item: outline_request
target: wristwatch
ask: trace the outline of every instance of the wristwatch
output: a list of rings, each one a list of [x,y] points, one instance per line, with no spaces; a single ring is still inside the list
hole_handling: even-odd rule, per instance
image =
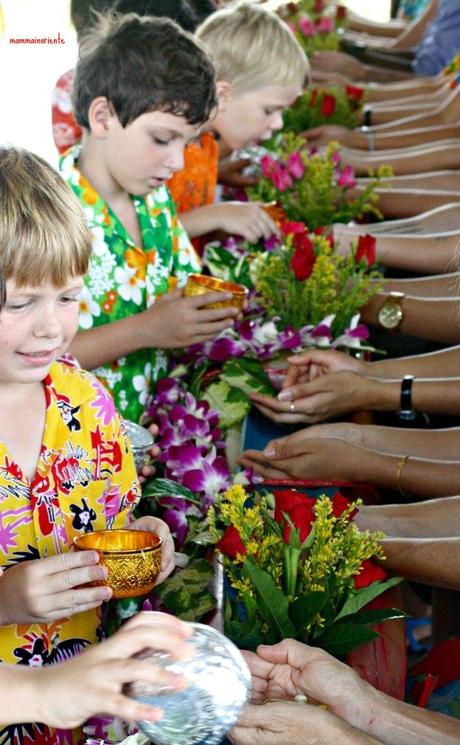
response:
[[[406,293],[391,291],[388,296],[380,308],[378,314],[378,322],[384,329],[391,330],[397,330],[403,320],[404,312],[403,314],[402,302]]]

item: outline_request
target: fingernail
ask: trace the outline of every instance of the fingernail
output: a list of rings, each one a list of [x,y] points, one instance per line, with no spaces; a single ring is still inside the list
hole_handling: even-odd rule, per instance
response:
[[[289,401],[293,399],[293,395],[292,391],[288,389],[289,390],[284,390],[279,393],[277,397],[279,401]]]
[[[267,447],[263,452],[264,455],[268,457],[273,457],[276,453],[275,449],[272,447]]]

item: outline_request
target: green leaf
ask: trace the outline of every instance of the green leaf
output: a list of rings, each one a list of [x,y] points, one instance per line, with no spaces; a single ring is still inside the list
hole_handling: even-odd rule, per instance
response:
[[[259,605],[261,613],[278,640],[295,635],[295,628],[289,617],[288,610],[288,601],[284,594],[275,584],[273,580],[268,573],[258,567],[248,558],[243,565],[243,570],[252,582],[260,599]]]
[[[156,589],[156,593],[161,599],[167,608],[180,618],[189,621],[199,619],[216,606],[216,599],[208,589],[214,573],[212,565],[203,559],[190,562],[187,566],[168,578]]]
[[[350,622],[362,624],[368,624],[372,625],[384,622],[390,620],[409,618],[410,616],[403,611],[393,608],[387,608],[383,609],[374,609],[363,611],[343,617],[337,622],[339,623]]]
[[[298,632],[311,623],[315,617],[321,610],[327,601],[327,594],[322,591],[314,591],[305,594],[296,599],[289,607],[289,614]]]
[[[237,388],[242,391],[247,395],[256,392],[268,395],[273,394],[273,388],[267,376],[264,371],[260,361],[249,358],[240,357],[226,362],[223,368],[222,379],[227,382],[230,386]]]
[[[376,581],[367,587],[360,590],[354,593],[347,599],[342,608],[335,618],[336,621],[346,616],[353,614],[357,612],[371,601],[392,587],[402,582],[402,578],[395,577],[383,582]]]
[[[320,647],[336,657],[340,657],[345,655],[357,648],[366,644],[380,635],[364,625],[352,623],[340,623],[328,627],[322,635],[315,640],[315,645]]]
[[[209,386],[203,396],[203,400],[207,400],[211,407],[219,412],[219,423],[221,428],[226,429],[240,423],[244,418],[250,409],[250,404],[247,396],[237,389],[231,387],[226,381],[222,380]]]
[[[164,478],[153,478],[145,486],[143,492],[143,497],[154,497],[175,496],[179,496],[199,505],[199,501],[191,490],[172,480]]]

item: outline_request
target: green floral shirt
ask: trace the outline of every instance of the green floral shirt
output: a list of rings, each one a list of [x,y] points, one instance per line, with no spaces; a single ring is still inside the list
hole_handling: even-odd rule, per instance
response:
[[[158,297],[165,294],[176,286],[184,286],[189,273],[200,271],[199,260],[184,229],[178,219],[175,206],[167,187],[161,186],[145,197],[132,196],[142,235],[143,247],[137,246],[120,221],[107,204],[78,171],[77,164],[80,148],[76,145],[61,158],[60,170],[83,206],[89,226],[94,236],[92,256],[80,302],[79,328],[84,330],[122,319],[143,311],[154,303]],[[93,371],[111,392],[117,407],[124,417],[137,422],[142,414],[147,400],[157,380],[166,374],[167,360],[164,350],[150,348],[137,351]]]

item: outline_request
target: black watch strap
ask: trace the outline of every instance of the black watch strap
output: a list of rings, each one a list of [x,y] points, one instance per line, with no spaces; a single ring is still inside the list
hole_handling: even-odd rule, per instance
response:
[[[398,412],[398,417],[406,421],[416,419],[416,413],[412,407],[412,385],[415,378],[413,375],[405,375],[402,380],[401,384],[400,401],[400,408]]]
[[[364,126],[369,127],[373,126],[372,125],[372,107],[366,105],[363,111],[363,120]]]

